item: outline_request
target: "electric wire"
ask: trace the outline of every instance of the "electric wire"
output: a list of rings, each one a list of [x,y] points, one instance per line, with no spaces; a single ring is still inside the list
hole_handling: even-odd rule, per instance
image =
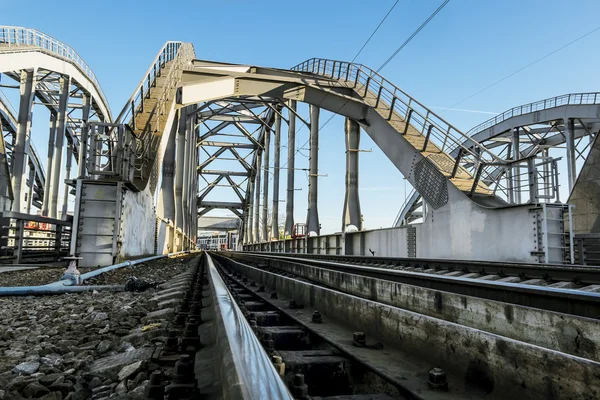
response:
[[[520,68],[506,76],[500,79],[478,91],[454,104],[446,108],[440,112],[440,114],[459,105],[468,100],[474,97],[491,88],[530,67],[562,50],[567,47],[592,34],[599,30],[600,30],[600,25],[594,29],[579,37],[556,49],[532,62]]]

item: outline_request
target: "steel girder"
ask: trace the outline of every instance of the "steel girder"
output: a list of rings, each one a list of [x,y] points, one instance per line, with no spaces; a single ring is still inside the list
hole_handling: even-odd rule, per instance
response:
[[[227,210],[234,213],[242,220],[251,202],[251,194],[247,184],[254,179],[258,173],[257,162],[259,154],[263,149],[266,135],[270,130],[274,120],[274,112],[269,103],[258,98],[250,99],[245,98],[235,99],[227,99],[204,103],[196,113],[196,120],[201,132],[197,145],[202,156],[197,168],[198,176],[206,185],[198,191],[198,215],[202,216],[210,211],[218,209]],[[210,197],[216,187],[227,188],[239,202],[210,201]],[[218,168],[219,164],[227,164],[227,169]],[[248,221],[242,221],[241,226],[243,226]]]
[[[471,129],[468,133],[475,140],[509,162],[522,161],[523,165],[529,157],[546,158],[553,153],[553,158],[568,157],[564,147],[567,140],[565,121],[572,121],[572,135],[574,142],[573,154],[576,162],[586,158],[592,141],[600,129],[600,118],[597,113],[600,94],[589,93],[559,96],[513,108]],[[513,171],[505,166],[495,165],[486,165],[481,172],[481,179],[499,195],[508,202],[517,203],[515,196],[511,199],[508,193],[510,186],[503,181],[512,179]],[[398,213],[394,226],[399,226],[407,222],[417,221],[422,217],[421,198],[415,191]],[[471,158],[465,157],[463,166],[473,172],[476,165]],[[522,196],[520,203],[529,202],[528,196]],[[451,155],[456,158],[459,154],[457,148]],[[578,168],[575,172],[575,179],[579,172]],[[556,197],[547,201],[560,200]],[[469,146],[469,141],[465,141],[465,146]],[[514,139],[517,134],[518,140]]]

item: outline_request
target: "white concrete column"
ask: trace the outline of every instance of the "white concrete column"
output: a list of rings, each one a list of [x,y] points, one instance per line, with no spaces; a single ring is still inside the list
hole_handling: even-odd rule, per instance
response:
[[[44,216],[48,216],[50,204],[51,180],[52,169],[54,154],[54,150],[56,134],[56,116],[52,111],[50,114],[50,127],[48,145],[46,174],[45,175],[44,193],[43,197],[42,214]]]
[[[26,207],[24,199],[25,196],[24,183],[26,179],[26,168],[28,163],[27,159],[26,150],[29,144],[30,136],[32,110],[35,90],[35,70],[22,70],[20,78],[20,95],[19,110],[17,124],[17,134],[13,153],[11,183],[13,189],[14,199],[12,206],[12,211],[19,212],[24,212]]]
[[[182,229],[184,216],[183,215],[183,201],[182,196],[184,180],[184,170],[185,148],[186,120],[185,116],[186,114],[186,108],[182,108],[179,110],[178,121],[178,127],[176,141],[175,175],[175,225],[176,229]]]
[[[270,241],[269,232],[270,228],[268,222],[269,188],[269,173],[270,151],[270,128],[266,128],[265,131],[263,161],[263,168],[264,172],[263,179],[263,193],[262,216],[262,222],[261,241]]]
[[[60,178],[62,170],[62,160],[64,149],[64,143],[66,132],[67,110],[70,86],[70,77],[64,76],[60,78],[59,87],[59,99],[57,119],[57,124],[56,137],[53,156],[53,162],[50,187],[50,195],[49,218],[58,218],[58,193],[60,185]]]
[[[344,202],[344,207],[342,221],[342,232],[351,231],[362,230],[362,221],[358,185],[359,161],[360,128],[357,122],[346,117],[345,126],[346,160],[346,171],[345,184],[346,192]]]
[[[514,165],[513,170],[513,189],[514,193],[513,198],[516,204],[521,204],[521,183],[520,174],[521,172],[520,163]],[[513,160],[518,160],[521,158],[520,149],[520,144],[519,129],[519,127],[512,128],[512,138],[513,156]]]
[[[276,112],[274,126],[274,159],[273,182],[273,192],[271,236],[273,238],[279,239],[279,223],[278,219],[279,199],[279,185],[280,163],[280,147],[281,115]],[[277,111],[281,112],[281,109],[277,107]]]
[[[285,222],[284,235],[287,236],[293,234],[294,216],[294,202],[295,156],[295,133],[296,127],[295,120],[296,118],[294,112],[289,112],[288,135],[288,144],[287,179],[286,211],[286,218]],[[290,100],[288,107],[295,112],[297,104],[295,100]]]
[[[89,118],[91,106],[91,97],[89,93],[83,92],[83,96],[82,103],[83,106],[82,111],[81,134],[80,139],[80,144],[78,158],[78,177],[83,179],[86,175],[86,166],[88,155],[88,148]]]
[[[576,163],[575,142],[575,138],[574,119],[568,119],[568,118],[564,120],[565,131],[566,145],[566,159],[567,163],[568,183],[568,188],[570,194],[575,184],[576,180]]]
[[[70,179],[71,170],[72,166],[73,150],[73,144],[69,143],[67,147],[67,154],[66,165],[65,180]],[[65,183],[64,187],[62,211],[61,219],[66,221],[66,217],[68,209],[68,199],[69,195],[70,187],[69,185]]]
[[[318,160],[319,128],[319,119],[320,109],[316,106],[310,105],[310,147],[309,170],[308,206],[307,225],[307,231],[309,236],[318,236],[320,233],[320,228],[318,210]]]
[[[258,148],[256,157],[257,157],[256,171],[255,182],[254,217],[253,224],[253,242],[260,242],[260,232],[259,227],[260,219],[260,203],[261,171],[262,151]]]

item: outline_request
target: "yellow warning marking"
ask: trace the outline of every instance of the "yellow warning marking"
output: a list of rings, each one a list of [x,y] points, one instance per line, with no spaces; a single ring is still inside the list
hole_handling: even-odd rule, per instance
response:
[[[101,189],[98,189],[94,197],[96,199],[104,199],[104,195]]]

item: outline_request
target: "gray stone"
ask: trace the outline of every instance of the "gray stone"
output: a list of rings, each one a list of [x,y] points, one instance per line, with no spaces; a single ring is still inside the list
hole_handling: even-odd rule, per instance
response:
[[[91,315],[93,315],[93,319],[99,321],[106,320],[109,318],[107,313],[103,312],[95,312],[95,313]]]
[[[89,373],[92,375],[97,375],[110,378],[116,380],[118,372],[125,366],[137,361],[150,359],[155,348],[151,347],[146,347],[144,348],[136,349],[125,353],[121,353],[95,360],[89,367]]]
[[[122,381],[133,375],[137,374],[142,368],[143,364],[143,361],[138,361],[136,362],[128,365],[122,368],[120,372],[118,374],[118,381]]]
[[[58,354],[54,353],[53,353],[40,358],[40,362],[45,365],[55,366],[62,365],[64,360],[63,361],[63,357]]]
[[[95,377],[88,383],[88,387],[91,389],[93,389],[102,385],[102,382],[99,377]]]
[[[110,340],[103,340],[97,345],[96,350],[99,354],[103,354],[110,350],[112,346],[112,344]]]
[[[86,388],[82,388],[72,393],[71,398],[71,400],[85,400],[92,396],[92,390]]]
[[[43,376],[39,378],[38,382],[46,386],[49,386],[59,379],[59,378],[63,376],[61,373],[52,373]]]
[[[147,385],[148,385],[149,381],[147,380],[145,381],[144,381],[139,385],[131,391],[128,394],[129,397],[134,400],[142,400],[146,398],[144,393]]]
[[[15,350],[6,350],[4,353],[4,355],[8,358],[14,358],[19,359],[24,357],[25,353],[21,351]]]
[[[126,381],[121,381],[117,386],[115,390],[115,393],[121,395],[126,393],[127,392],[127,388],[125,382]]]
[[[62,400],[63,398],[63,397],[60,391],[55,391],[47,394],[40,398],[39,400]]]
[[[35,382],[33,382],[28,385],[27,385],[23,391],[23,393],[26,397],[31,398],[35,398],[43,396],[51,392],[50,391],[50,390],[44,386],[39,383]]]
[[[24,362],[19,364],[13,368],[13,372],[16,374],[23,374],[30,375],[34,373],[39,369],[40,363],[36,361],[30,361],[28,362]]]

